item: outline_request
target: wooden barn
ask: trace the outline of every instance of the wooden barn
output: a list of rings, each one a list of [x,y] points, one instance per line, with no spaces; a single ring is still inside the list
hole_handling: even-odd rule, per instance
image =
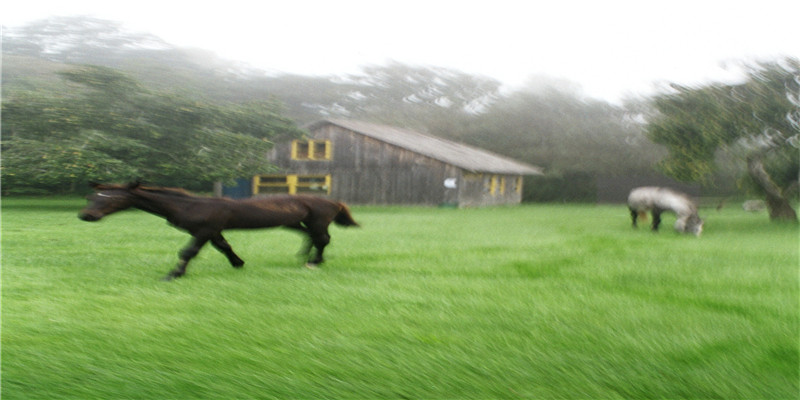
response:
[[[328,196],[352,204],[398,204],[445,205],[468,207],[520,203],[522,194],[523,175],[540,175],[542,169],[476,148],[401,128],[350,120],[332,120],[318,121],[308,127],[310,134],[307,139],[277,143],[268,155],[268,159],[279,168],[278,172],[254,176],[249,186],[253,195],[280,193],[309,193]]]

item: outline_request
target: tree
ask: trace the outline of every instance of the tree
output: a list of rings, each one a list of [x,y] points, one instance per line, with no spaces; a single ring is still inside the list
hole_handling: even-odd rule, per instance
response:
[[[146,90],[130,77],[109,67],[84,66],[61,74],[72,85],[69,94],[57,95],[55,91],[26,91],[14,93],[3,99],[3,189],[5,193],[40,191],[70,192],[87,180],[125,180],[139,177],[153,183],[196,188],[208,187],[210,182],[220,180],[226,181],[271,169],[264,156],[271,146],[271,140],[280,137],[294,137],[302,134],[292,121],[280,115],[280,107],[273,101],[254,104],[213,104],[173,94]]]
[[[749,66],[746,80],[739,85],[714,84],[698,88],[692,88],[673,85],[674,92],[655,97],[652,103],[655,113],[650,118],[647,128],[648,135],[653,141],[665,145],[670,152],[660,165],[666,173],[678,179],[701,182],[708,179],[715,170],[715,161],[718,151],[725,150],[736,155],[746,165],[749,178],[760,193],[765,196],[770,218],[797,222],[797,215],[790,202],[791,195],[797,191],[800,162],[800,61],[790,58],[780,61]]]

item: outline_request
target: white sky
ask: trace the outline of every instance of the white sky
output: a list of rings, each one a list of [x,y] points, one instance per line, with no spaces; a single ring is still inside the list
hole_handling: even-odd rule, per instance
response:
[[[542,1],[508,0],[477,1],[463,0],[265,0],[188,1],[154,0],[11,0],[0,4],[0,25],[11,27],[52,16],[85,15],[121,22],[130,30],[154,34],[175,45],[201,48],[260,69],[311,75],[357,73],[360,66],[396,61],[409,64],[444,67],[495,78],[513,87],[522,84],[532,76],[545,75],[577,82],[587,95],[613,101],[628,95],[650,93],[656,84],[667,82],[686,84],[733,79],[738,62],[787,56],[800,57],[800,0],[554,0]]]

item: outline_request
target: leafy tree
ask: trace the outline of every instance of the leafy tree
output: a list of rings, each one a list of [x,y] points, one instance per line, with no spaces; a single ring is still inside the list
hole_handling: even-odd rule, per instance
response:
[[[88,180],[124,180],[139,177],[150,182],[194,188],[208,187],[210,181],[227,180],[271,169],[263,157],[271,146],[270,140],[280,137],[299,136],[301,132],[292,121],[280,115],[280,108],[275,101],[248,104],[213,104],[177,95],[146,90],[133,79],[111,68],[92,66],[85,66],[62,73],[73,89],[69,95],[56,96],[54,92],[19,91],[3,99],[3,189],[5,193],[39,191],[69,192]]]
[[[732,85],[716,84],[698,88],[673,86],[674,92],[654,97],[652,104],[655,112],[650,118],[647,128],[648,135],[653,141],[667,146],[669,153],[659,166],[668,174],[684,181],[705,181],[716,169],[715,159],[719,150],[725,150],[735,155],[746,164],[749,178],[759,192],[765,196],[771,219],[797,221],[796,213],[790,202],[791,195],[797,191],[800,156],[800,62],[796,59],[786,59],[779,62],[765,63],[749,67],[747,79],[744,83]]]

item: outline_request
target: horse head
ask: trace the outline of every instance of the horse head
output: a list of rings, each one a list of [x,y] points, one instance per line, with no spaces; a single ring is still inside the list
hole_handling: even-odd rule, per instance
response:
[[[86,197],[89,202],[79,213],[78,217],[82,220],[90,222],[98,221],[104,217],[113,213],[127,209],[133,206],[136,197],[131,192],[140,186],[139,182],[133,182],[126,185],[109,185],[94,183],[89,184],[96,192]]]
[[[681,232],[689,234],[693,234],[699,237],[703,230],[704,221],[696,213],[684,218],[679,218],[676,222],[676,229]]]
[[[688,219],[685,232],[693,234],[699,237],[703,230],[704,220],[695,214]]]

